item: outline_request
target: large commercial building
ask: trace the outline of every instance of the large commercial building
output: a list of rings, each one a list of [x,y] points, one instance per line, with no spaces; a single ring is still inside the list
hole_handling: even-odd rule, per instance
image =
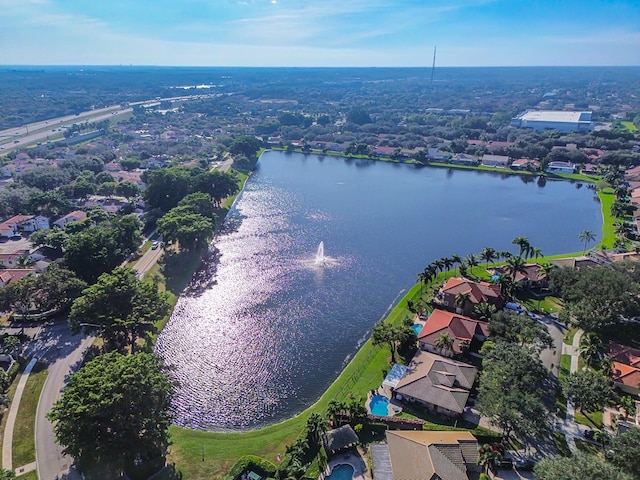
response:
[[[536,111],[530,110],[523,113],[512,119],[511,126],[522,128],[531,128],[535,130],[554,129],[565,132],[577,131],[586,132],[591,131],[593,127],[591,121],[592,112],[588,111]]]

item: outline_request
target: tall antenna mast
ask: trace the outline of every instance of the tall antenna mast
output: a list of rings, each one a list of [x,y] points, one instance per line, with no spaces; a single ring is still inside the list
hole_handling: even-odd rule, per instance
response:
[[[431,83],[433,83],[434,77],[435,66],[436,60],[436,46],[434,46],[433,62],[432,66],[431,77]]]

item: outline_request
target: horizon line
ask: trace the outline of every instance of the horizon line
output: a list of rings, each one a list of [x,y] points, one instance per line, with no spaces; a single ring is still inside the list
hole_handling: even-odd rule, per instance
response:
[[[253,68],[257,69],[264,68],[335,68],[333,69],[347,68],[376,69],[374,68],[389,69],[431,69],[432,67],[428,65],[360,65],[356,66],[334,65],[221,65],[191,65],[133,64],[98,64],[100,63],[76,64],[72,63],[66,64],[37,64],[33,63],[17,64],[6,64],[0,63],[0,68],[13,67],[128,67],[179,68]],[[640,64],[626,64],[624,65],[440,65],[436,68],[640,68]]]

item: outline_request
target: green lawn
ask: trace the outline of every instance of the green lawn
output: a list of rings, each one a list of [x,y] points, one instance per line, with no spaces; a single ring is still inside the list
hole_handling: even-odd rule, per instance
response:
[[[612,248],[616,238],[614,223],[614,218],[611,214],[611,207],[615,200],[615,196],[613,192],[610,188],[606,188],[597,192],[600,199],[603,219],[602,234],[602,239],[600,243],[600,248]]]
[[[570,327],[565,334],[562,342],[568,345],[573,345],[573,341],[574,337],[578,330],[576,327]]]
[[[588,428],[603,429],[603,412],[597,412],[585,414],[576,410],[575,419],[576,423],[577,423],[590,427]]]
[[[45,382],[48,373],[44,365],[39,363],[34,368],[28,378],[20,401],[19,410],[14,428],[12,451],[12,460],[14,469],[35,461],[35,419],[37,407],[41,391]]]
[[[564,380],[570,373],[571,355],[563,354],[561,357],[560,363],[558,383],[559,387],[556,396],[556,400],[555,405],[558,412],[558,416],[563,419],[567,418],[566,417],[567,400],[562,391],[560,386]]]
[[[578,450],[583,453],[597,455],[601,452],[601,448],[597,445],[583,440],[575,437],[575,443]]]
[[[621,124],[631,133],[638,131],[638,128],[633,122],[629,121],[622,121]]]

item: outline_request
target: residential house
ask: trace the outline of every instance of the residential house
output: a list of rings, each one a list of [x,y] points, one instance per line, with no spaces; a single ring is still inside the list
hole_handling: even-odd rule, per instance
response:
[[[640,261],[640,254],[637,252],[613,252],[601,250],[596,250],[588,253],[589,258],[599,264],[606,265],[616,262],[625,261]]]
[[[0,270],[0,288],[10,283],[21,279],[22,278],[35,273],[37,269],[31,268],[26,269],[8,269]]]
[[[581,168],[581,173],[587,175],[598,175],[598,166],[594,164],[588,163]]]
[[[462,153],[458,153],[450,159],[450,163],[454,164],[474,166],[478,165],[479,161],[479,156]]]
[[[397,149],[394,147],[380,146],[376,146],[374,151],[376,155],[384,157],[391,157]]]
[[[482,165],[486,166],[490,166],[504,168],[508,167],[509,163],[509,156],[500,155],[486,154],[482,158]]]
[[[524,287],[530,288],[535,287],[545,287],[548,281],[548,276],[542,271],[540,263],[526,263],[522,272],[515,272],[514,282]],[[505,275],[510,276],[507,270],[506,266],[498,266],[487,269],[487,271],[493,275]]]
[[[615,343],[610,343],[609,356],[613,364],[613,373],[612,378],[615,386],[624,392],[635,395],[640,394],[640,349],[637,349]]]
[[[525,158],[520,158],[522,159],[517,159],[512,162],[510,166],[511,169],[523,171],[527,170],[530,171],[538,171],[540,167],[540,162],[536,160],[532,160]]]
[[[6,220],[0,224],[0,236],[10,237],[18,234],[23,231],[28,232],[49,228],[49,219],[43,216],[23,215],[16,215]]]
[[[477,369],[470,365],[429,352],[418,350],[410,363],[404,376],[398,383],[393,394],[397,400],[420,404],[435,412],[450,416],[458,416],[463,413],[476,377]]]
[[[21,257],[25,257],[29,255],[29,251],[25,249],[21,249],[14,252],[8,253],[0,253],[0,268],[14,268],[18,262]]]
[[[451,154],[447,152],[443,152],[436,148],[428,148],[427,152],[427,156],[430,160],[438,162],[448,162],[451,158]]]
[[[386,444],[374,444],[370,445],[373,475],[376,480],[468,480],[478,477],[482,467],[478,463],[479,456],[477,439],[469,432],[429,431],[422,430],[412,431],[388,430],[386,434]]]
[[[58,226],[63,229],[68,224],[73,222],[82,221],[86,219],[87,215],[84,211],[76,210],[68,214],[53,222],[53,224]]]
[[[549,263],[557,267],[564,268],[581,269],[594,267],[598,265],[594,260],[587,256],[580,256],[578,257],[570,257],[566,258],[554,259],[550,260]]]
[[[456,311],[458,313],[465,315],[471,314],[475,305],[484,302],[494,305],[499,311],[504,306],[505,300],[501,294],[499,285],[482,282],[474,282],[464,278],[450,277],[438,293],[435,300],[444,306]],[[457,304],[458,295],[466,297],[464,303],[460,305]]]
[[[546,172],[551,173],[572,174],[575,170],[575,165],[571,162],[554,161],[549,163],[545,170]]]
[[[489,334],[489,324],[482,321],[475,320],[471,318],[438,309],[435,309],[428,318],[418,337],[418,342],[421,349],[431,352],[443,355],[450,356],[463,353],[463,345],[466,343],[468,349],[474,340],[478,342],[483,342]],[[435,345],[442,334],[448,334],[453,340],[452,350],[443,351]]]

